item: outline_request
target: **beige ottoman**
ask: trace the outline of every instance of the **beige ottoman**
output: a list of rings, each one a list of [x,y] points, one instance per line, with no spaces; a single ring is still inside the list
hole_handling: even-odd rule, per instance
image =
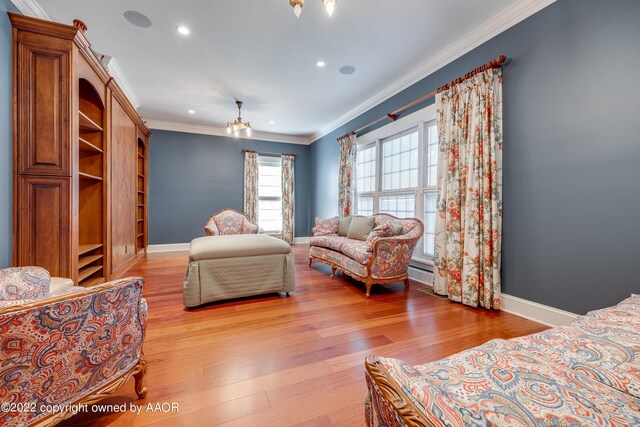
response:
[[[215,301],[278,292],[291,292],[295,290],[295,275],[293,258],[290,245],[279,239],[265,235],[224,235],[222,236],[208,236],[195,239],[191,242],[189,262],[185,276],[183,291],[184,306],[188,308]]]

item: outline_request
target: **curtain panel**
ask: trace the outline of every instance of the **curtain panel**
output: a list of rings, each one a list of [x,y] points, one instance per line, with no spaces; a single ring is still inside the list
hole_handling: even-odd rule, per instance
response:
[[[341,218],[346,217],[352,214],[353,192],[353,185],[357,148],[355,143],[356,139],[356,134],[352,132],[338,139],[340,147],[340,158],[338,204],[338,213]]]
[[[258,183],[259,177],[258,158],[258,154],[254,152],[245,152],[244,171],[244,213],[252,223],[257,224],[258,216]]]
[[[283,154],[281,158],[282,162],[282,236],[283,240],[290,244],[293,244],[295,239],[295,189],[294,166],[295,156]]]
[[[501,309],[501,279],[502,189],[502,70],[490,69],[479,73],[436,94],[437,122],[440,145],[438,168],[434,286],[435,293],[446,295],[452,300],[469,306]]]

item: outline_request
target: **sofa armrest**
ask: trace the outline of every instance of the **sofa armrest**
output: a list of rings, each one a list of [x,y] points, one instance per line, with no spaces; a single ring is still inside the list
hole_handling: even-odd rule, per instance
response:
[[[374,242],[374,254],[367,269],[373,278],[378,279],[402,278],[407,275],[413,252],[417,239],[413,238],[394,237],[382,238]]]
[[[243,224],[242,234],[257,234],[259,229],[259,226],[250,222],[246,220],[245,220]]]
[[[0,390],[6,391],[2,399],[6,402],[18,402],[30,408],[32,404],[36,412],[0,412],[0,425],[23,425],[44,422],[53,415],[40,410],[48,405],[68,405],[96,395],[97,391],[112,387],[115,380],[126,381],[127,375],[132,374],[143,361],[142,347],[145,333],[146,303],[142,297],[143,278],[127,278],[85,289],[76,293],[42,299],[0,309],[0,351],[3,369],[0,373]]]
[[[204,229],[207,236],[216,236],[220,234],[218,228],[216,224],[213,216],[211,217],[210,217]]]
[[[45,268],[31,266],[29,267],[17,267],[2,269],[0,271],[0,300],[9,301],[24,300],[28,300],[44,298],[49,294],[50,280],[50,274]]]

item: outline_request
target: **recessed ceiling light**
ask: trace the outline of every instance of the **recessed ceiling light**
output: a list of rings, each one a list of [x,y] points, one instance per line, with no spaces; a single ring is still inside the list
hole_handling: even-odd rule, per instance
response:
[[[326,66],[326,63],[323,61],[321,60],[316,63],[317,67],[320,67],[321,68]]]
[[[124,18],[133,25],[142,28],[147,28],[151,27],[153,23],[148,17],[141,13],[133,10],[129,10],[124,13]]]
[[[344,66],[339,69],[340,73],[347,75],[353,74],[355,71],[355,67],[351,66]]]
[[[274,125],[275,123],[275,121],[271,120],[269,122],[270,125]]]
[[[176,29],[180,34],[185,35],[189,35],[190,33],[190,31],[188,27],[184,26],[180,26],[176,27]]]
[[[189,111],[188,109],[188,113],[191,114],[195,114],[195,110],[190,109]]]

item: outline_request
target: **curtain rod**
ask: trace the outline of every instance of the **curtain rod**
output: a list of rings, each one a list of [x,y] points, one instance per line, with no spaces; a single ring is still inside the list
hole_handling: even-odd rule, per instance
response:
[[[451,87],[452,85],[457,84],[479,73],[487,70],[506,66],[512,61],[503,54],[494,60],[489,62],[444,86],[431,92],[416,100],[399,108],[394,111],[367,124],[354,131],[356,134],[384,120],[389,119],[396,121],[400,113],[416,105],[420,104],[433,97],[438,93]]]
[[[278,155],[276,156],[287,155],[297,157],[297,154],[289,153],[278,153],[274,152],[262,151],[253,150],[243,149],[242,152],[249,153],[253,153],[269,155]]]

